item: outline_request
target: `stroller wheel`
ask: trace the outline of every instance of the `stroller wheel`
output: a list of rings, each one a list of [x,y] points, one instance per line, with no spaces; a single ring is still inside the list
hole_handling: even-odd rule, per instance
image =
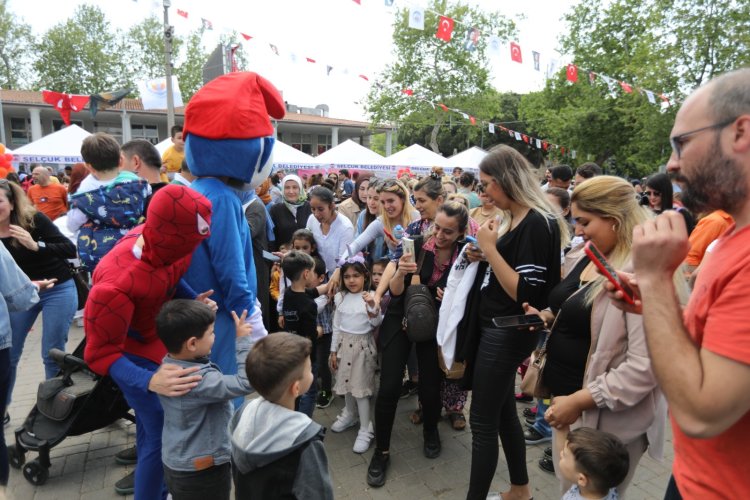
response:
[[[21,452],[15,445],[11,445],[7,447],[9,462],[12,467],[16,469],[20,469],[25,462],[25,453]]]
[[[23,474],[27,481],[36,486],[43,485],[47,480],[49,476],[49,470],[41,465],[37,459],[36,459],[24,465]]]

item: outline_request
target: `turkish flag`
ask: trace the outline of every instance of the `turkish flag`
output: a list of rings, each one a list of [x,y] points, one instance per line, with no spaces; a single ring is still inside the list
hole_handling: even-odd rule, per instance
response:
[[[510,44],[511,56],[512,61],[519,62],[517,63],[522,63],[522,56],[520,46],[515,42],[511,42]]]
[[[310,63],[316,63],[316,60],[309,57],[306,57],[306,61]]]
[[[439,103],[437,104],[444,110],[442,111],[448,112],[449,110],[449,109],[445,104]]]
[[[476,118],[474,116],[470,116],[469,118],[470,122],[472,125],[476,125]]]
[[[567,66],[566,75],[567,80],[572,82],[574,83],[578,81],[578,67],[572,64],[568,64]]]
[[[248,41],[253,37],[250,35],[248,35],[244,33],[240,33],[241,36],[247,41]]]
[[[624,92],[628,93],[632,93],[633,91],[632,86],[625,82],[620,82],[620,86],[621,86]]]
[[[452,34],[454,27],[454,20],[448,17],[444,16],[440,16],[437,31],[435,36],[438,38],[448,42],[451,40]]]
[[[409,96],[413,96],[413,91],[414,90],[406,88],[408,89],[402,89],[402,93]]]
[[[90,100],[90,96],[86,95],[78,95],[66,94],[58,92],[43,90],[42,94],[44,102],[52,105],[60,114],[65,124],[70,126],[70,115],[71,111],[78,112],[83,110]]]
[[[183,10],[177,9],[177,13],[178,15],[187,19],[188,17],[188,12]]]

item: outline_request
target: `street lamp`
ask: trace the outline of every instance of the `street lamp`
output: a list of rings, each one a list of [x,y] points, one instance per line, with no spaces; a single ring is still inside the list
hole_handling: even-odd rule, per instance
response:
[[[171,134],[171,130],[175,123],[174,112],[174,102],[172,84],[172,41],[174,28],[169,25],[168,14],[168,10],[171,5],[171,0],[163,0],[164,18],[164,36],[165,58],[166,89],[167,93],[167,109],[168,133]]]

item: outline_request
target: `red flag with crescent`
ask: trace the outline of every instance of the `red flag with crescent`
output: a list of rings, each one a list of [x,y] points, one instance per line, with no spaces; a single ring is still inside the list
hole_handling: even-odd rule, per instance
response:
[[[567,80],[572,82],[574,83],[578,81],[578,67],[572,64],[568,64],[567,66],[566,75]]]
[[[515,42],[511,42],[510,44],[511,56],[512,61],[519,62],[517,63],[522,63],[522,55],[520,47],[520,45]]]
[[[451,39],[454,27],[454,20],[448,17],[444,16],[440,16],[437,31],[435,36],[440,39],[449,42]]]
[[[76,112],[82,111],[88,103],[91,98],[87,95],[76,95],[44,90],[42,94],[44,102],[52,105],[60,114],[65,124],[70,126],[70,115],[71,111]]]

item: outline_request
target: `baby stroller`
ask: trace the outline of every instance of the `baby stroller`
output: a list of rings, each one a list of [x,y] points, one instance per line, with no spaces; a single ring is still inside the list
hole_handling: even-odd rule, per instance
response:
[[[37,401],[21,427],[15,430],[15,444],[8,447],[10,465],[17,469],[23,467],[23,475],[31,484],[42,485],[48,480],[50,464],[50,450],[69,436],[81,435],[107,426],[121,418],[134,422],[135,418],[129,412],[130,408],[119,388],[108,376],[102,377],[90,371],[82,359],[85,339],[71,355],[57,349],[52,349],[49,354],[61,368],[57,377],[40,383],[37,396]],[[25,455],[27,451],[37,451],[39,457],[25,464]]]

